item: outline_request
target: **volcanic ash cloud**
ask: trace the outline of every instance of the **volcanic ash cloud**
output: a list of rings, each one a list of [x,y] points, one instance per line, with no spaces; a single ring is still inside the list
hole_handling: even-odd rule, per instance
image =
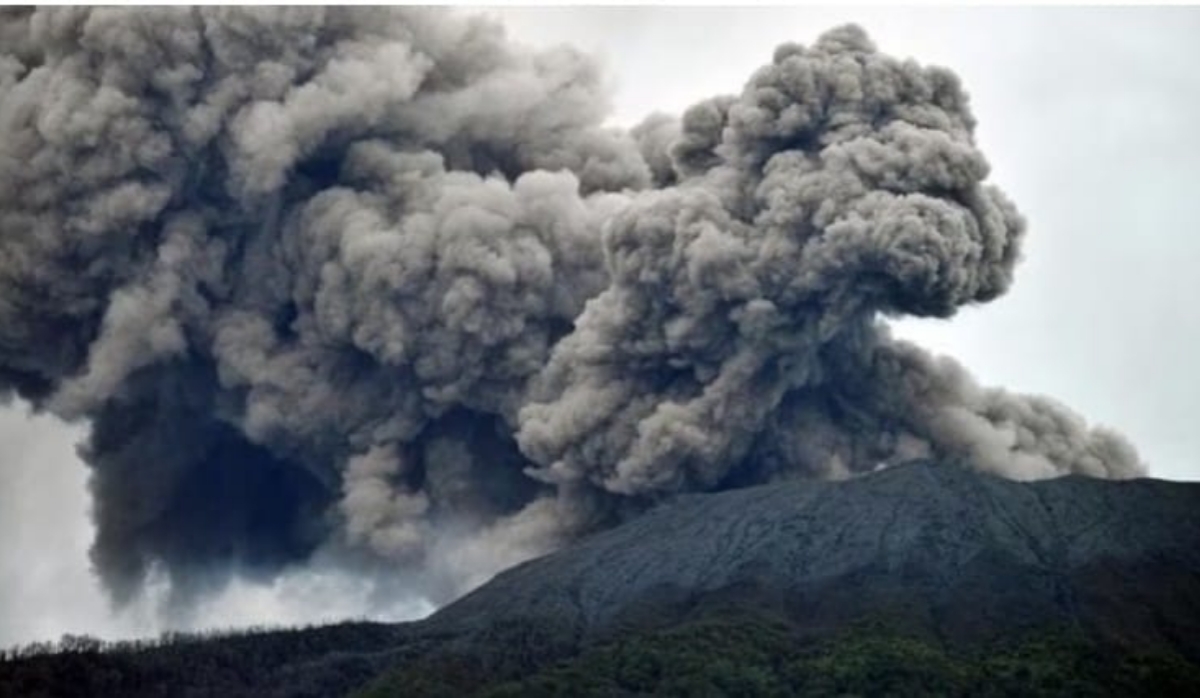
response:
[[[74,9],[4,10],[0,18],[0,390],[91,428],[81,452],[91,468],[96,534],[92,560],[117,600],[131,597],[155,569],[177,583],[216,573],[269,574],[314,554],[413,573],[444,590],[628,516],[675,492],[723,489],[791,477],[838,478],[925,456],[1018,478],[1139,475],[1143,469],[1129,444],[1048,400],[981,387],[957,364],[890,337],[881,316],[947,316],[1008,289],[1025,225],[1014,207],[987,179],[965,94],[953,73],[887,57],[854,25],[833,29],[811,46],[784,45],[739,93],[702,101],[677,118],[657,114],[627,133],[607,128],[603,74],[591,60],[565,47],[538,53],[510,44],[492,21],[421,9]]]

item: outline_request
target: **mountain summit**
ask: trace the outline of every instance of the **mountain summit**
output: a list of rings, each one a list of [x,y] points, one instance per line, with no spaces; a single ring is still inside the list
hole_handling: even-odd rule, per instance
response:
[[[1190,637],[1200,651],[1200,485],[1143,480],[1116,482],[1073,476],[1047,481],[1021,483],[926,460],[839,482],[791,481],[707,495],[687,495],[640,518],[567,549],[500,573],[493,581],[432,617],[430,625],[470,630],[506,619],[549,617],[568,623],[586,637],[602,637],[636,618],[639,609],[671,607],[681,614],[711,598],[752,596],[810,627],[834,627],[878,613],[899,616],[942,637],[968,641],[1050,623],[1065,623],[1126,637]]]

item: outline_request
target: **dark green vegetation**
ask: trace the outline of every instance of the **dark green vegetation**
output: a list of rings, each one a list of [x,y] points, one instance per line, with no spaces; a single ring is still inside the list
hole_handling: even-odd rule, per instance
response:
[[[297,631],[272,631],[203,638],[179,636],[165,643],[124,644],[102,649],[77,638],[49,654],[10,660],[0,665],[0,696],[351,695],[360,698],[477,696],[481,698],[517,698],[545,696],[1097,696],[1200,696],[1200,667],[1169,647],[1122,648],[1098,643],[1076,628],[1052,628],[986,646],[959,647],[882,622],[862,622],[817,640],[771,614],[726,610],[665,627],[630,632],[591,646],[573,647],[570,641],[543,628],[512,626],[492,628],[490,642],[456,647],[421,641],[395,627],[360,623]]]
[[[562,551],[515,567],[425,621],[391,626],[355,623],[302,631],[262,632],[103,649],[77,638],[55,653],[0,660],[0,696],[368,696],[631,696],[943,695],[1200,696],[1200,485],[1149,481],[1105,482],[1076,478],[1030,484],[1009,482],[952,467],[925,462],[842,483],[790,482],[681,499]]]
[[[371,623],[346,623],[318,628],[245,632],[227,635],[173,635],[158,641],[103,644],[86,638],[67,639],[56,647],[35,645],[8,653],[0,662],[0,697],[65,696],[93,697],[122,696],[241,695],[319,696],[338,695],[368,680],[387,667],[398,636],[397,626]]]
[[[1200,669],[1166,648],[1145,648],[1132,653],[1098,646],[1076,631],[1064,629],[1043,632],[992,647],[955,649],[884,626],[862,623],[822,642],[802,642],[785,623],[747,615],[706,619],[658,631],[624,637],[539,670],[521,672],[514,666],[485,668],[464,658],[418,663],[389,674],[358,695],[362,698],[393,696],[478,696],[482,698],[517,698],[547,696],[819,696],[865,695],[884,696],[1064,696],[1200,695]],[[519,674],[507,681],[497,680],[508,672]]]

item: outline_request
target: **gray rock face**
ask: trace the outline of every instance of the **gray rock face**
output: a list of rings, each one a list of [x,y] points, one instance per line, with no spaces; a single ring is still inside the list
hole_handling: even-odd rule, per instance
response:
[[[919,462],[843,482],[793,481],[707,495],[688,495],[632,521],[562,551],[511,569],[431,618],[427,625],[457,633],[507,621],[550,619],[584,638],[603,634],[632,615],[658,607],[708,603],[714,598],[743,596],[747,603],[781,604],[791,617],[819,626],[833,626],[880,611],[914,620],[941,636],[970,637],[1052,622],[1121,628],[1124,634],[1162,635],[1162,615],[1178,626],[1200,628],[1200,485],[1149,480],[1115,482],[1076,477],[1032,483],[1008,481],[945,464]]]

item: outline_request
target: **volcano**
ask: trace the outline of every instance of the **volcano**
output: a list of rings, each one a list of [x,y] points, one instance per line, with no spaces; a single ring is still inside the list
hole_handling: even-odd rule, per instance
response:
[[[639,518],[507,571],[423,621],[398,625],[350,624],[298,631],[181,639],[156,647],[75,648],[61,653],[14,659],[0,666],[0,693],[7,695],[156,695],[185,693],[239,695],[326,695],[359,691],[362,695],[823,695],[858,690],[867,694],[941,692],[949,694],[1170,694],[1200,687],[1200,485],[1147,479],[1108,481],[1075,476],[1029,483],[1001,479],[952,464],[919,461],[839,482],[796,480],[716,493],[682,495]]]

